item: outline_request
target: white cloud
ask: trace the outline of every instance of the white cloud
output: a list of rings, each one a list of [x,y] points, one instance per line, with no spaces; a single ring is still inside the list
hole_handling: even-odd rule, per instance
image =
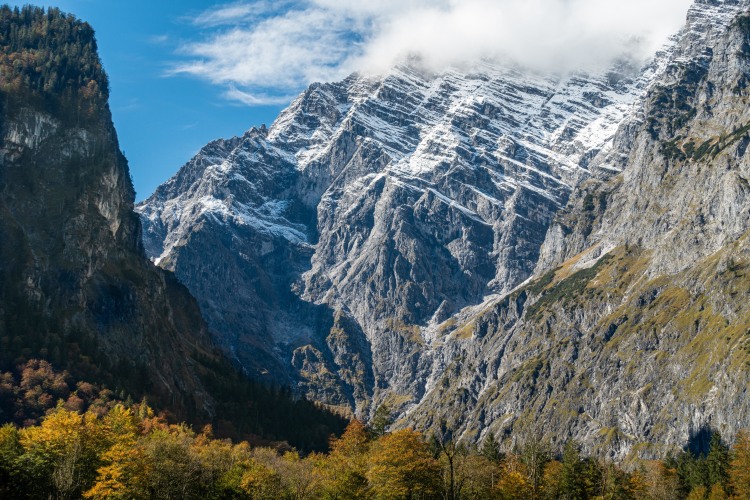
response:
[[[159,35],[155,35],[148,37],[148,41],[153,44],[163,44],[169,41],[169,35],[165,34],[161,34]]]
[[[482,59],[505,59],[543,71],[565,71],[598,68],[625,54],[641,58],[651,55],[683,22],[691,0],[430,0],[292,0],[272,2],[261,0],[225,4],[195,16],[193,22],[208,32],[205,39],[182,47],[186,60],[174,68],[172,73],[193,75],[227,87],[225,95],[250,105],[265,103],[299,90],[311,82],[336,80],[354,71],[379,73],[410,56],[416,56],[431,69],[470,65]]]
[[[275,105],[288,103],[293,99],[293,95],[270,95],[262,93],[252,93],[241,90],[231,85],[224,93],[223,96],[227,98],[250,106],[267,105]]]
[[[294,0],[267,0],[241,1],[218,5],[206,10],[195,16],[188,18],[194,25],[205,27],[213,27],[225,25],[232,25],[244,21],[249,21],[260,18],[266,15],[276,13],[290,8],[295,4]]]

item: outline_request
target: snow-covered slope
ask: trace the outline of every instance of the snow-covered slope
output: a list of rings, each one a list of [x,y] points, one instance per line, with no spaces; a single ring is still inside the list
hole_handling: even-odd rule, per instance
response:
[[[447,365],[440,360],[437,325],[467,307],[482,303],[489,294],[506,294],[532,275],[553,216],[565,205],[572,190],[590,176],[606,178],[624,167],[623,145],[612,143],[616,130],[639,122],[644,92],[662,77],[687,40],[699,45],[709,26],[725,26],[737,8],[732,2],[698,2],[691,12],[688,27],[643,69],[626,60],[601,74],[550,76],[487,62],[470,72],[447,71],[432,75],[413,66],[400,66],[378,79],[354,75],[341,82],[312,85],[286,109],[269,129],[255,127],[240,137],[212,142],[138,208],[144,224],[144,243],[152,258],[175,273],[195,295],[220,342],[249,371],[292,384],[311,397],[365,414],[382,402],[404,410],[424,397],[428,381],[439,380]]]
[[[285,110],[269,129],[251,129],[242,137],[212,142],[141,206],[146,248],[157,263],[173,270],[196,295],[219,338],[248,368],[316,385],[311,379],[330,364],[326,339],[336,311],[356,325],[362,348],[391,333],[393,320],[407,327],[426,323],[437,311],[444,316],[492,291],[509,290],[528,277],[533,268],[549,222],[585,171],[588,161],[608,144],[620,121],[648,81],[626,65],[607,74],[594,76],[543,77],[487,64],[471,73],[426,74],[412,67],[399,67],[379,80],[353,76],[342,82],[312,86]],[[323,305],[322,331],[307,325],[304,316],[311,313],[306,301]],[[352,388],[337,392],[331,402],[353,406]],[[362,397],[373,394],[372,376],[356,383]],[[287,311],[291,302],[305,314]],[[325,380],[325,385],[340,386],[342,381]]]

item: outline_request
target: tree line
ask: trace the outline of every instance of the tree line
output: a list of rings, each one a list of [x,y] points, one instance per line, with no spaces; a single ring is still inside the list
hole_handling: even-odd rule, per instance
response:
[[[10,423],[0,428],[0,498],[173,499],[469,499],[730,499],[750,499],[750,434],[740,431],[732,448],[727,447],[715,433],[708,454],[682,453],[664,460],[644,461],[627,471],[610,462],[582,456],[578,445],[570,440],[558,456],[540,439],[534,439],[504,454],[491,435],[478,447],[459,444],[444,432],[427,437],[409,428],[389,432],[353,420],[340,437],[331,437],[329,452],[303,455],[288,446],[257,446],[215,438],[210,425],[197,433],[185,424],[170,424],[144,403],[91,404],[86,411],[70,409],[70,401],[61,400],[36,424],[23,427]]]
[[[327,449],[329,434],[342,434],[347,422],[343,417],[320,408],[318,404],[299,398],[295,398],[289,389],[268,387],[249,379],[238,372],[231,372],[220,366],[208,373],[223,373],[220,379],[205,379],[216,398],[214,419],[197,418],[188,422],[192,426],[212,425],[216,435],[238,441],[248,441],[254,445],[275,445],[284,441],[304,453]],[[23,428],[40,425],[50,412],[61,409],[102,418],[118,404],[133,407],[133,394],[144,395],[143,391],[134,393],[121,388],[113,390],[104,384],[82,380],[65,370],[57,370],[49,361],[33,358],[18,364],[15,368],[4,371],[0,362],[0,425],[7,423]],[[162,406],[157,406],[163,420],[171,422],[182,420]]]

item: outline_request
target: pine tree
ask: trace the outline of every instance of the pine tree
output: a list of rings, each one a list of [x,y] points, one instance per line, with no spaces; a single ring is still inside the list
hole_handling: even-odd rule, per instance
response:
[[[562,458],[562,468],[560,478],[560,490],[562,498],[573,499],[586,498],[586,490],[583,481],[583,465],[580,455],[579,446],[577,442],[573,440],[569,440],[565,445]]]
[[[393,422],[391,409],[387,404],[383,403],[376,410],[371,423],[371,431],[376,438],[384,435],[388,428]]]
[[[713,432],[711,439],[709,452],[705,459],[706,463],[707,488],[711,488],[715,485],[721,485],[722,487],[728,483],[729,476],[728,472],[729,464],[729,449],[723,442],[719,432]]]
[[[493,433],[489,432],[487,437],[484,441],[481,449],[480,454],[489,460],[493,462],[499,462],[501,458],[501,455],[498,444]]]

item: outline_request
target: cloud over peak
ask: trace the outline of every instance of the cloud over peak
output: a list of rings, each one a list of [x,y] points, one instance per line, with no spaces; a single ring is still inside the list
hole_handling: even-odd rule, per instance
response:
[[[483,59],[508,60],[540,71],[561,72],[599,68],[626,54],[638,58],[647,58],[682,25],[691,0],[485,0],[382,0],[375,2],[356,0],[256,0],[224,4],[194,16],[190,21],[201,29],[202,39],[185,45],[182,49],[184,59],[172,69],[172,73],[192,75],[226,87],[225,95],[250,105],[279,101],[280,97],[299,91],[311,82],[337,80],[352,72],[380,73],[411,56],[417,56],[430,70],[440,70],[449,67],[467,67]]]

